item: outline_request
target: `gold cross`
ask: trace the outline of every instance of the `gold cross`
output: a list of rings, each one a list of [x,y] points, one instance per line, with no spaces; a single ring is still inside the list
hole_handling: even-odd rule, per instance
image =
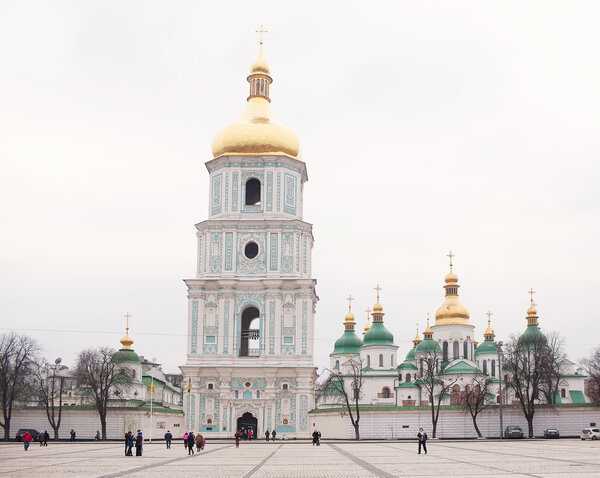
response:
[[[354,299],[355,300],[350,294],[348,298],[345,299],[349,302],[349,311],[351,311],[351,303]]]
[[[530,297],[530,302],[532,306],[534,305],[533,298],[533,294],[537,293],[531,288],[528,292],[530,294],[531,298]]]
[[[377,286],[373,289],[377,291],[377,299],[379,302],[379,293],[382,289],[379,285],[378,283]]]
[[[491,319],[491,316],[495,314],[491,313],[491,311],[487,310],[489,311],[485,314],[488,316],[488,323]]]
[[[417,321],[416,326],[417,334],[418,336],[419,330],[419,325]]]
[[[447,256],[450,260],[450,272],[452,272],[453,263],[452,260],[455,255],[451,253],[453,252],[450,250],[448,255]]]
[[[267,30],[263,30],[263,26],[262,23],[259,30],[256,30],[256,32],[260,34],[260,45],[264,44],[263,43],[263,33],[268,33],[268,31]]]
[[[429,328],[430,313],[428,311],[427,316],[427,324]]]
[[[129,313],[128,311],[124,316],[126,319],[126,328],[127,332],[129,330],[128,323],[130,317],[132,317]]]
[[[366,314],[367,312],[367,317],[369,318],[371,313],[371,309],[370,308],[366,308],[368,309],[365,309]]]

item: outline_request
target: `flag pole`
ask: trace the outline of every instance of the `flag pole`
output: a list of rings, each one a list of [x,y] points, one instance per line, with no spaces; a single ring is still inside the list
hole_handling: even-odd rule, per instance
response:
[[[151,383],[151,390],[150,411],[150,429],[149,442],[153,441],[152,440],[153,422],[153,405],[154,385],[154,381],[152,376]]]

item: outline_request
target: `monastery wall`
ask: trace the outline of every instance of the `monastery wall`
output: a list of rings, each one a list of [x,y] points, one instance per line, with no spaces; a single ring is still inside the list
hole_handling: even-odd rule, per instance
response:
[[[361,410],[360,425],[360,436],[364,439],[399,439],[414,438],[421,426],[432,437],[431,409],[420,409],[418,410]],[[558,428],[562,436],[579,436],[581,430],[593,423],[600,425],[600,407],[567,407],[563,408],[545,408],[537,410],[534,419],[534,435],[543,437],[543,431],[548,428]],[[440,410],[437,438],[477,438],[470,414],[456,409]],[[322,433],[323,438],[354,438],[354,430],[347,412],[342,418],[340,411],[310,413],[310,424]],[[483,436],[489,438],[499,437],[499,415],[497,409],[482,413],[478,416],[477,423]],[[503,412],[503,426],[520,426],[527,435],[527,423],[521,410],[517,408],[505,408]]]
[[[95,409],[83,409],[75,410],[63,409],[59,435],[61,439],[69,439],[71,429],[75,430],[77,439],[94,439],[97,430],[101,430],[99,415]],[[127,429],[135,433],[140,428],[145,438],[149,438],[150,418],[147,412],[125,411],[109,411],[107,418],[107,439],[122,439]],[[13,439],[19,428],[33,428],[41,432],[47,430],[51,438],[55,435],[48,421],[45,409],[39,408],[13,410],[10,431],[10,435]],[[181,437],[185,431],[183,427],[184,419],[183,414],[167,413],[153,413],[153,439],[163,438],[166,431],[170,430],[174,437]]]

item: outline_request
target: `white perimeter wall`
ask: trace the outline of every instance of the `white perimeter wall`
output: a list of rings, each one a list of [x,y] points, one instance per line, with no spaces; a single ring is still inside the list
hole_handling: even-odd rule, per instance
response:
[[[401,438],[414,438],[419,428],[423,427],[431,438],[432,426],[430,410],[401,410],[397,411],[361,411],[360,424],[360,438],[396,439]],[[546,428],[558,428],[562,436],[578,436],[583,428],[588,427],[594,422],[600,426],[600,407],[538,409],[534,417],[534,434],[541,437]],[[477,438],[470,414],[457,410],[441,410],[438,422],[437,438]],[[324,438],[354,438],[354,429],[347,414],[342,418],[339,412],[311,413],[309,419],[311,430],[318,429]],[[483,437],[498,437],[500,433],[499,416],[497,409],[482,413],[478,417],[477,422]],[[517,425],[523,428],[525,436],[527,435],[527,423],[520,409],[511,408],[503,410],[503,426]]]
[[[69,439],[71,429],[75,430],[77,439],[89,439],[94,438],[97,430],[101,430],[99,415],[96,410],[63,410],[61,423],[58,436],[63,439]],[[137,412],[109,411],[107,417],[107,439],[123,439],[127,422],[128,428],[137,427],[132,432],[141,429],[145,438],[149,438],[150,417],[144,412]],[[19,428],[33,428],[39,431],[47,430],[51,438],[55,437],[44,409],[22,409],[13,411],[10,427],[10,436],[13,440]],[[167,430],[171,431],[174,437],[181,437],[185,431],[183,414],[169,414],[153,414],[153,438],[163,438]],[[164,421],[164,429],[158,427],[162,426]],[[3,429],[0,432],[3,438]]]

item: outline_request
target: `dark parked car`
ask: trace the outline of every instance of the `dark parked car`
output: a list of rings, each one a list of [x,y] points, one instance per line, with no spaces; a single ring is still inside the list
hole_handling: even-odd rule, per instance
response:
[[[37,440],[38,437],[40,432],[34,429],[19,429],[15,437],[15,441],[21,442],[22,440],[22,436],[25,432],[29,432],[32,436],[33,440]]]
[[[560,434],[558,429],[554,428],[549,428],[544,431],[544,438],[548,439],[549,438],[560,438]]]
[[[517,426],[509,426],[505,428],[505,438],[509,439],[512,438],[523,438],[523,431],[521,427]]]

